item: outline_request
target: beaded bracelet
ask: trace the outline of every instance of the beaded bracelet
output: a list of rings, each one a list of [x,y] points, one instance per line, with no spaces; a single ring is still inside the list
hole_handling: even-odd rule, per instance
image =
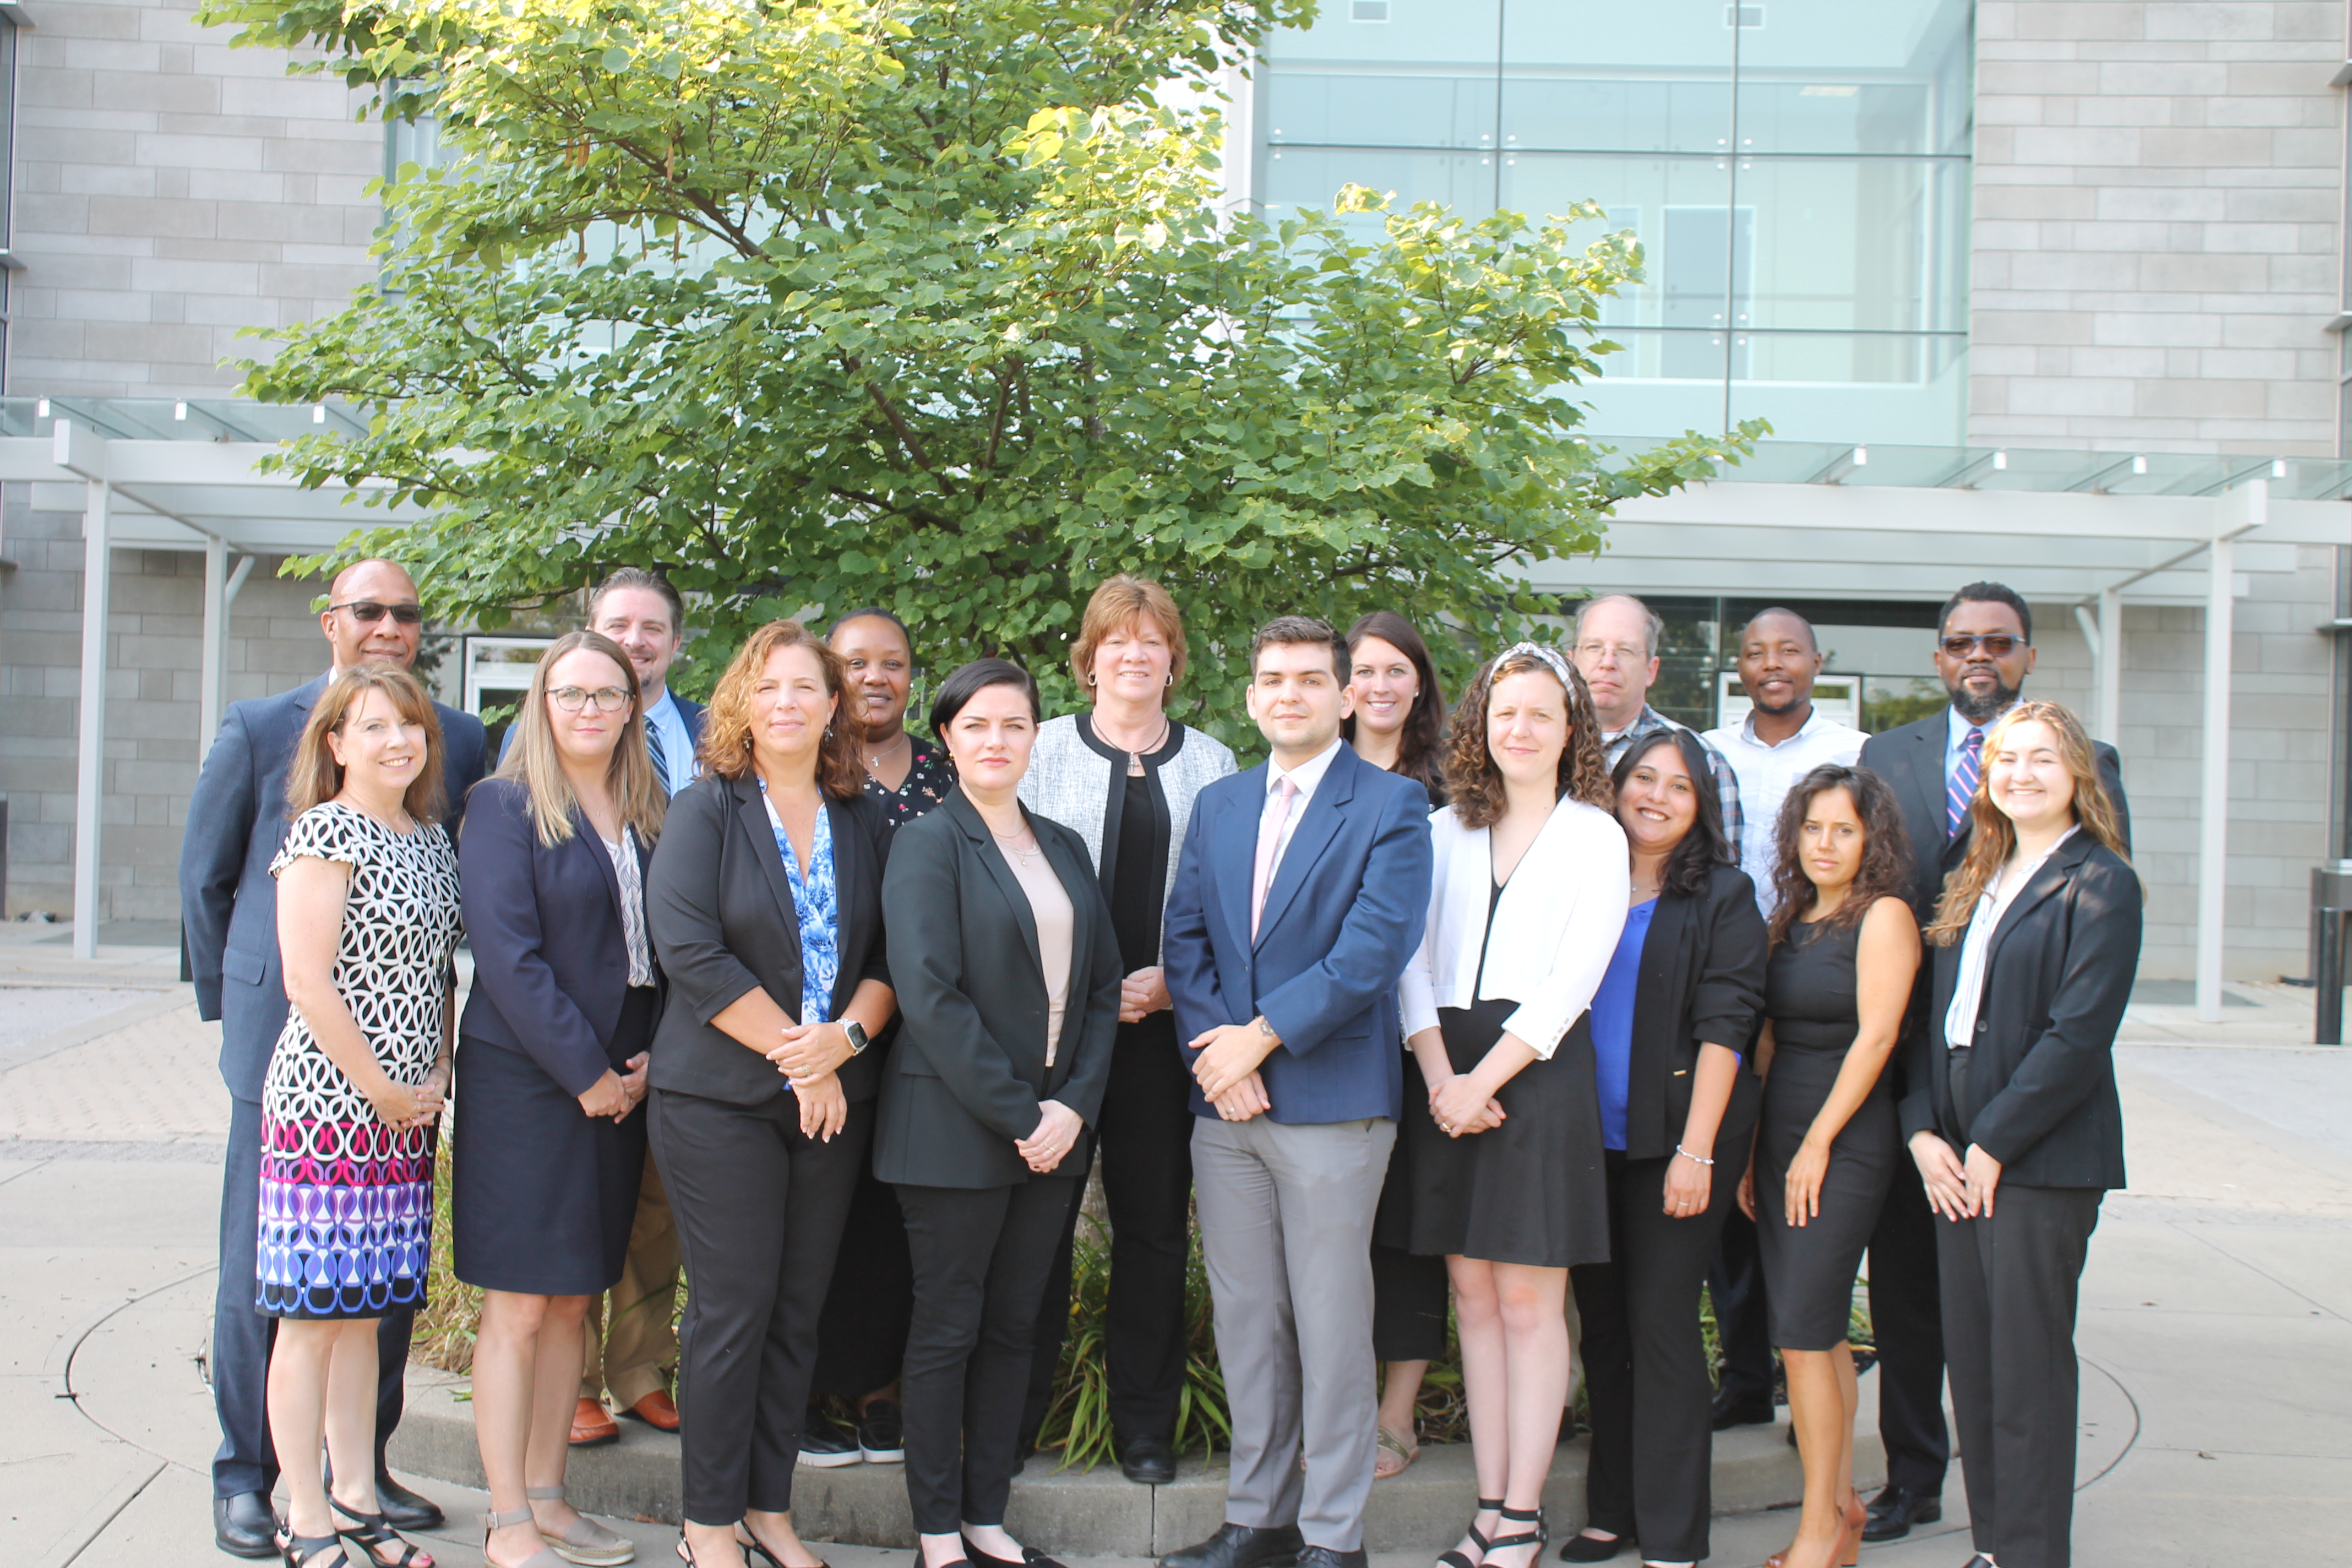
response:
[[[1690,1152],[1678,1142],[1675,1146],[1675,1153],[1702,1166],[1710,1168],[1717,1163],[1714,1159],[1698,1156]]]

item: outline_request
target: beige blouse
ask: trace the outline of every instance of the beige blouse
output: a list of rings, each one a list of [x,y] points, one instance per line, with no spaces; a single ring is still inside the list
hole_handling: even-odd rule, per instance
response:
[[[1049,1005],[1045,1040],[1045,1065],[1054,1066],[1067,1001],[1073,954],[1075,914],[1073,904],[1041,846],[1024,853],[1000,840],[999,847],[1026,894],[1037,929]]]

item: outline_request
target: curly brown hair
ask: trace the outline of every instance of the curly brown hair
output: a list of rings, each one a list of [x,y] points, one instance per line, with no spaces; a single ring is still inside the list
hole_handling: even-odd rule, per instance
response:
[[[769,658],[779,650],[795,647],[807,647],[819,662],[825,688],[836,705],[820,740],[817,781],[822,794],[834,800],[851,800],[862,793],[866,776],[860,741],[842,720],[841,702],[845,691],[845,665],[827,643],[796,621],[778,620],[758,628],[740,649],[716,684],[706,713],[698,756],[706,772],[732,781],[747,776],[752,769],[751,702]]]
[[[1444,777],[1453,807],[1465,827],[1489,827],[1503,817],[1507,805],[1504,779],[1489,751],[1486,731],[1487,700],[1496,679],[1525,671],[1540,671],[1559,679],[1565,670],[1570,734],[1558,766],[1556,798],[1566,795],[1607,812],[1613,809],[1614,795],[1600,730],[1585,681],[1565,658],[1556,655],[1557,664],[1532,650],[1515,647],[1482,667],[1454,709],[1444,757]]]
[[[1858,765],[1822,764],[1800,779],[1784,799],[1775,825],[1774,908],[1769,931],[1774,946],[1787,940],[1795,924],[1818,901],[1819,890],[1803,871],[1799,845],[1800,832],[1813,799],[1832,789],[1843,789],[1853,801],[1864,835],[1863,860],[1842,904],[1822,922],[1832,929],[1857,926],[1881,897],[1903,897],[1911,877],[1911,849],[1896,797],[1881,774]]]

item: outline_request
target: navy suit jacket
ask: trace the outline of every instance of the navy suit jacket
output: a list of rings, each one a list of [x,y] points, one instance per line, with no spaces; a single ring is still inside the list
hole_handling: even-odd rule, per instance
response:
[[[703,731],[706,712],[706,707],[671,690],[668,694],[679,711],[692,742],[698,746]],[[509,723],[503,734],[499,761],[502,766],[510,752],[518,732],[516,725]]]
[[[1283,1041],[1260,1068],[1275,1121],[1302,1125],[1399,1116],[1403,1103],[1398,977],[1423,939],[1433,872],[1426,791],[1420,783],[1370,765],[1343,744],[1308,803],[1270,885],[1256,942],[1250,941],[1250,905],[1256,845],[1268,776],[1265,763],[1210,784],[1196,801],[1165,913],[1164,962],[1180,1040],[1264,1015]],[[1190,1096],[1195,1115],[1215,1116],[1195,1084]]]
[[[287,777],[299,735],[329,677],[324,675],[292,691],[230,705],[191,796],[179,869],[184,941],[201,1018],[223,1023],[220,1070],[233,1097],[259,1101],[271,1053],[287,1015],[276,920],[276,882],[268,870],[288,829]],[[436,702],[447,810],[454,816],[484,771],[487,738],[479,720]]]
[[[493,777],[476,787],[467,799],[458,847],[463,920],[476,962],[474,982],[461,1024],[463,1037],[527,1054],[568,1094],[578,1097],[615,1064],[608,1051],[627,994],[629,963],[619,881],[610,858],[582,813],[573,809],[572,837],[552,847],[542,844],[530,812],[527,789],[520,781]],[[646,844],[635,843],[642,888],[652,858]]]

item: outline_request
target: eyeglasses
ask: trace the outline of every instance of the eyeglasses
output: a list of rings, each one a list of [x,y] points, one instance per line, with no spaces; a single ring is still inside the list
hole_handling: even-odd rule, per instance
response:
[[[1604,643],[1596,640],[1578,643],[1572,651],[1578,661],[1596,664],[1610,663],[1622,669],[1630,669],[1646,663],[1650,656],[1647,647],[1638,645]]]
[[[1996,659],[2008,658],[2023,640],[2009,634],[1950,635],[1940,638],[1940,647],[1947,657],[1956,659],[1965,658],[1980,647],[1987,657]]]
[[[329,611],[348,610],[358,623],[364,625],[375,625],[387,615],[403,626],[419,625],[423,617],[420,605],[413,602],[391,604],[365,600],[329,605]]]
[[[629,694],[622,689],[610,687],[590,690],[574,686],[552,688],[548,694],[559,708],[568,713],[578,713],[590,705],[599,713],[618,711],[629,703]]]

